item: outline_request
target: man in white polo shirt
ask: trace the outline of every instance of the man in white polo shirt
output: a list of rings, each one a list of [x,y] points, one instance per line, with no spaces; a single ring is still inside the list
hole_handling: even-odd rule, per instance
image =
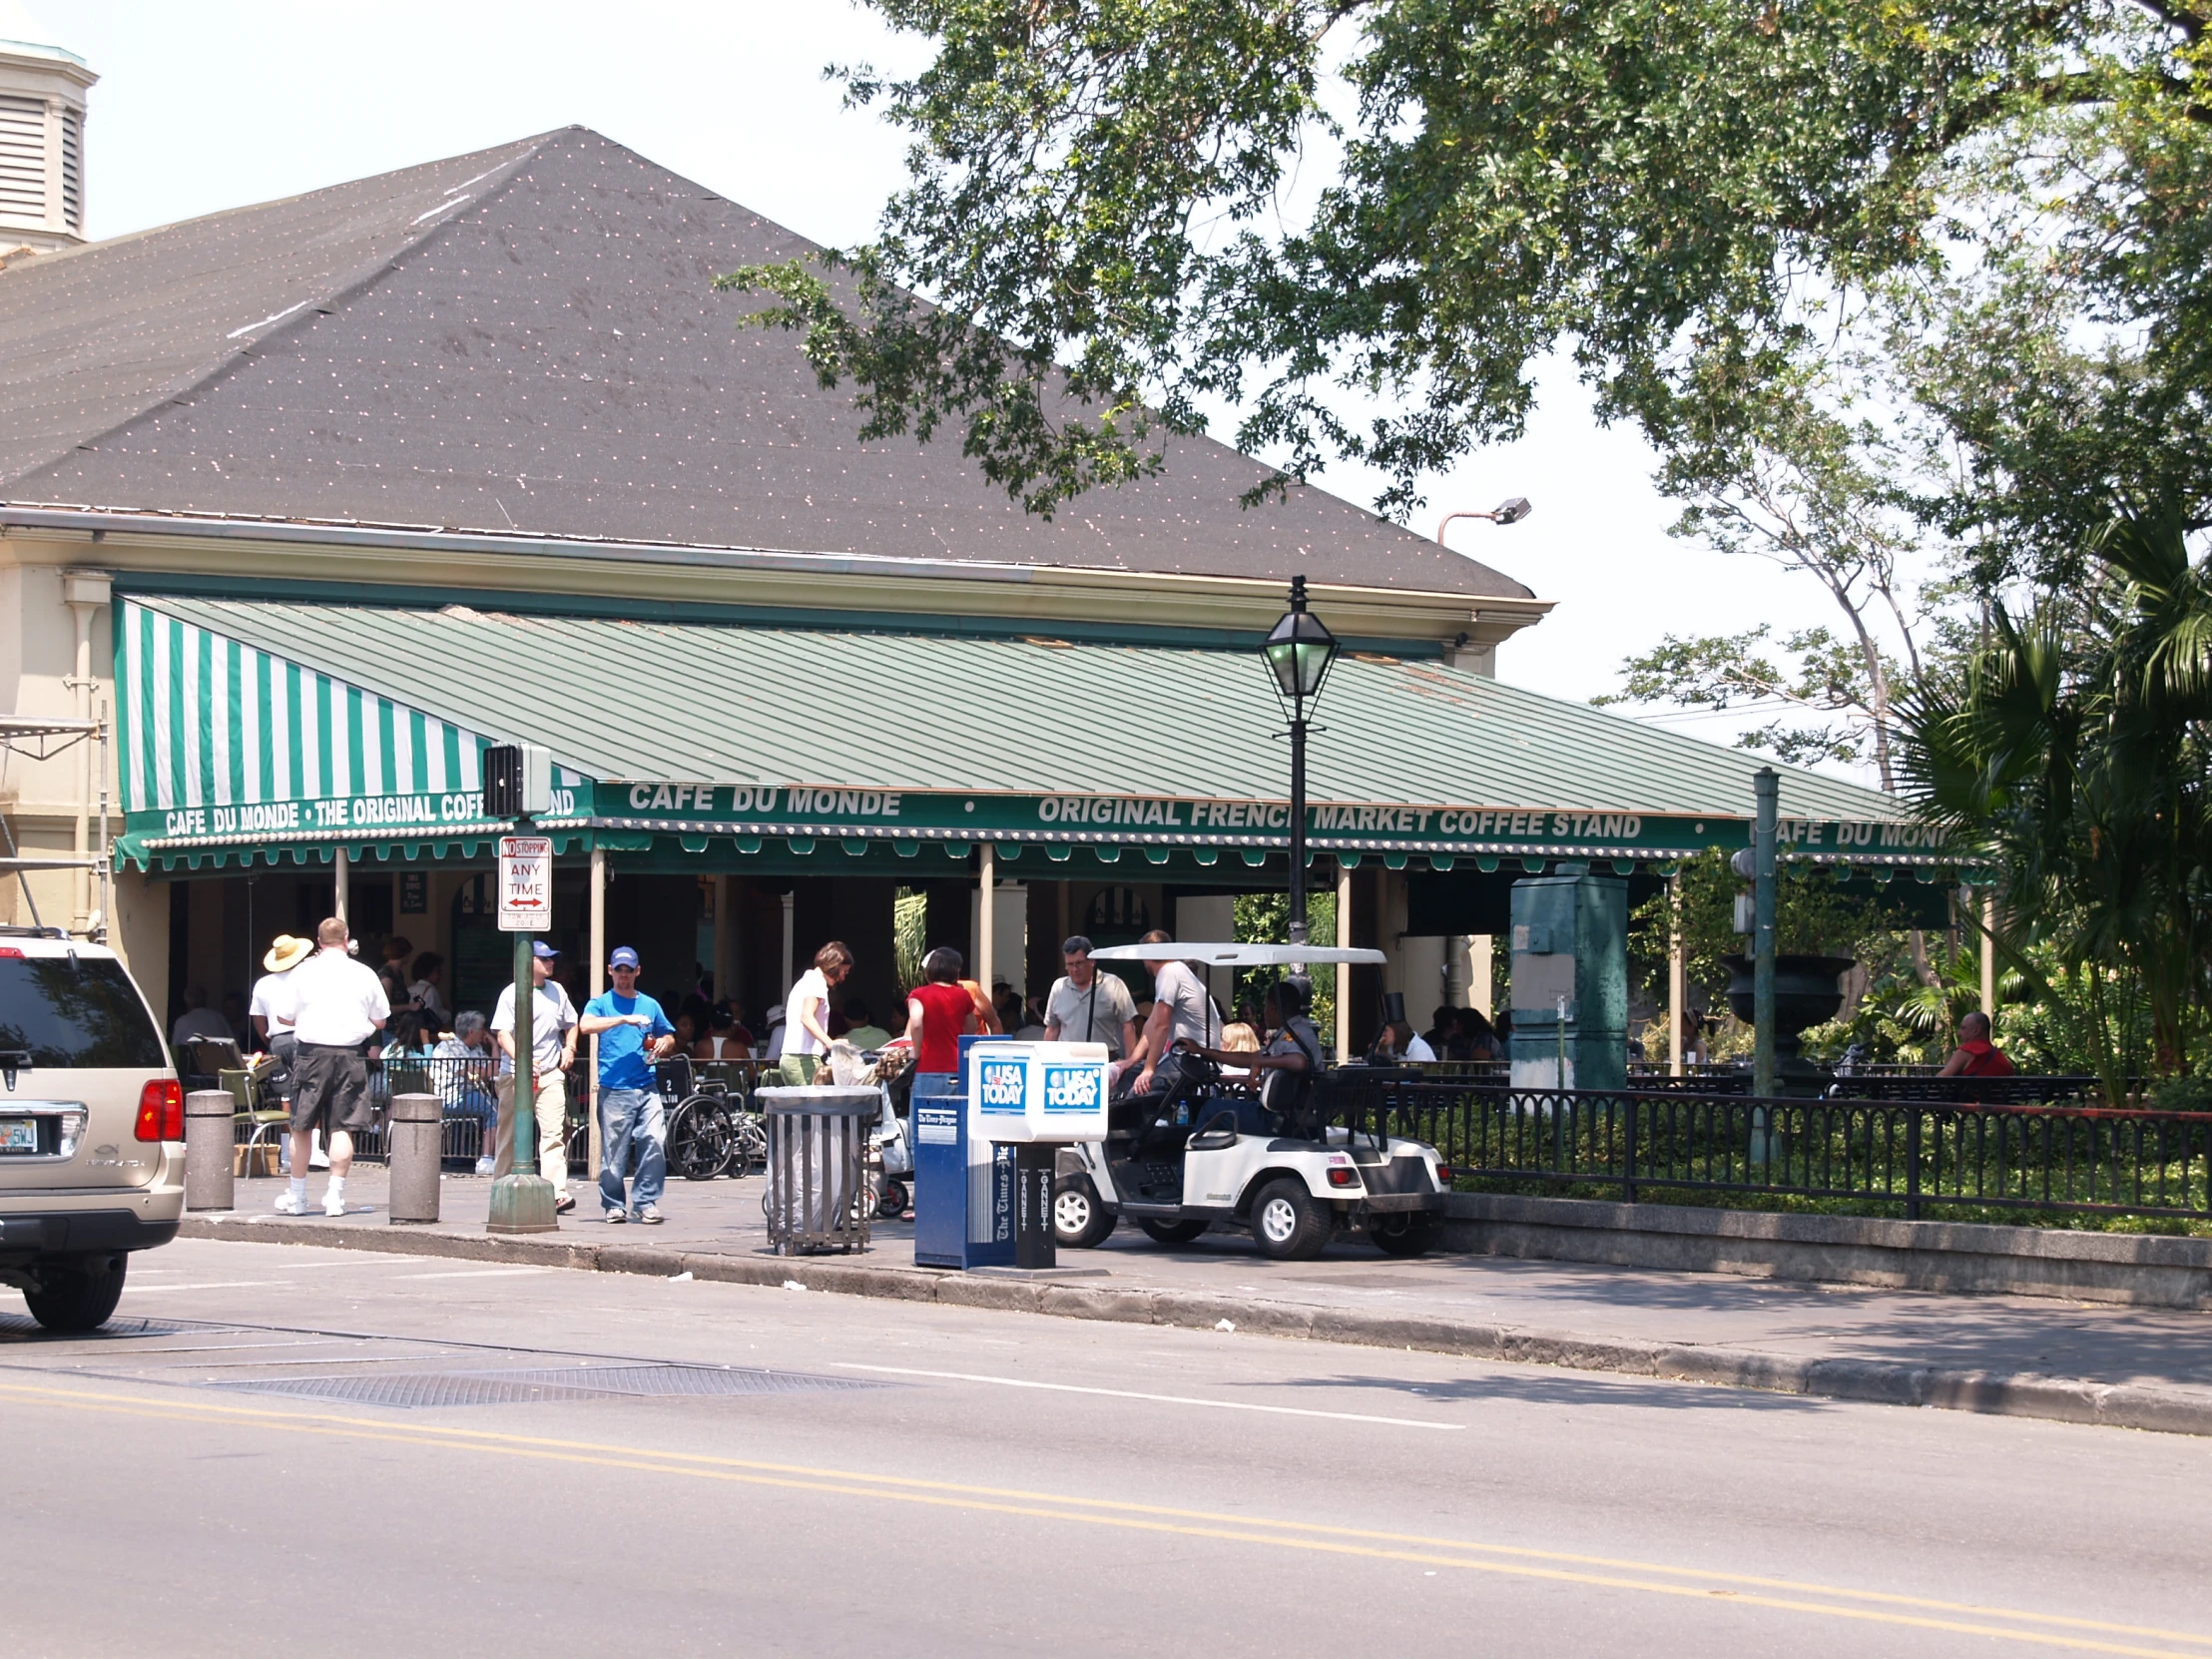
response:
[[[306,1214],[305,1179],[315,1128],[325,1130],[330,1177],[322,1210],[331,1217],[344,1214],[343,1186],[352,1156],[351,1131],[368,1127],[372,1119],[364,1046],[382,1028],[390,1009],[377,973],[349,957],[346,922],[334,917],[321,921],[316,936],[319,949],[289,973],[295,1054],[291,1121],[292,1172],[287,1192],[276,1200],[276,1211],[292,1215]]]

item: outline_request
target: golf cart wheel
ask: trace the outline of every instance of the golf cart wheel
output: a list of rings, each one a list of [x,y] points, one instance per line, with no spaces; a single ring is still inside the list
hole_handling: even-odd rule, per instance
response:
[[[876,1215],[879,1220],[898,1220],[903,1214],[908,1204],[908,1193],[902,1183],[896,1180],[886,1180],[877,1196]]]
[[[86,1333],[103,1325],[116,1310],[125,1281],[127,1256],[119,1254],[109,1258],[91,1257],[48,1265],[41,1270],[39,1288],[23,1292],[31,1315],[43,1329],[59,1334]]]
[[[1431,1217],[1424,1213],[1400,1214],[1372,1217],[1367,1226],[1372,1241],[1385,1254],[1394,1257],[1414,1257],[1423,1253],[1433,1244],[1433,1226]]]
[[[1272,1182],[1259,1193],[1252,1206],[1251,1225],[1260,1253],[1275,1260],[1310,1261],[1321,1254],[1331,1234],[1330,1220],[1301,1181],[1287,1177]]]
[[[1204,1235],[1210,1224],[1204,1221],[1168,1222],[1147,1219],[1140,1221],[1140,1227],[1153,1240],[1161,1245],[1178,1246],[1192,1242]]]
[[[1079,1173],[1060,1178],[1054,1189],[1052,1216],[1056,1244],[1062,1248],[1087,1249],[1098,1247],[1114,1229],[1117,1217],[1102,1205],[1089,1178]]]

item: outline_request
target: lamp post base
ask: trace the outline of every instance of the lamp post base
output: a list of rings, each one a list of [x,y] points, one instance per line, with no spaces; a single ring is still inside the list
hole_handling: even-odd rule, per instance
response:
[[[531,1234],[558,1230],[554,1189],[551,1182],[535,1174],[511,1173],[496,1180],[491,1189],[486,1232],[497,1235]]]

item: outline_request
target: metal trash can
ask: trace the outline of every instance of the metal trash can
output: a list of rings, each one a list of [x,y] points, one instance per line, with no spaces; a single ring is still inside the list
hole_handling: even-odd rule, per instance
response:
[[[228,1211],[235,1207],[235,1127],[239,1102],[229,1090],[201,1090],[188,1094],[185,1101],[186,1155],[186,1209]]]
[[[867,1248],[870,1202],[863,1173],[868,1131],[883,1106],[878,1086],[760,1087],[753,1097],[763,1115],[769,1142],[767,1190],[763,1202],[771,1246],[780,1254]]]
[[[435,1223],[439,1218],[442,1147],[442,1099],[435,1093],[403,1093],[391,1097],[388,1124],[388,1221],[395,1223]]]

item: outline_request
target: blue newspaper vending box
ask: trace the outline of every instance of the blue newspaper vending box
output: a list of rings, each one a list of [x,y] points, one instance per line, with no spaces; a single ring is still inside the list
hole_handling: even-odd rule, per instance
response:
[[[1015,1248],[1015,1148],[970,1135],[968,1089],[969,1055],[972,1045],[1007,1040],[998,1036],[961,1036],[959,1074],[917,1074],[910,1099],[909,1126],[913,1142],[916,1265],[963,1269],[1013,1264]]]

